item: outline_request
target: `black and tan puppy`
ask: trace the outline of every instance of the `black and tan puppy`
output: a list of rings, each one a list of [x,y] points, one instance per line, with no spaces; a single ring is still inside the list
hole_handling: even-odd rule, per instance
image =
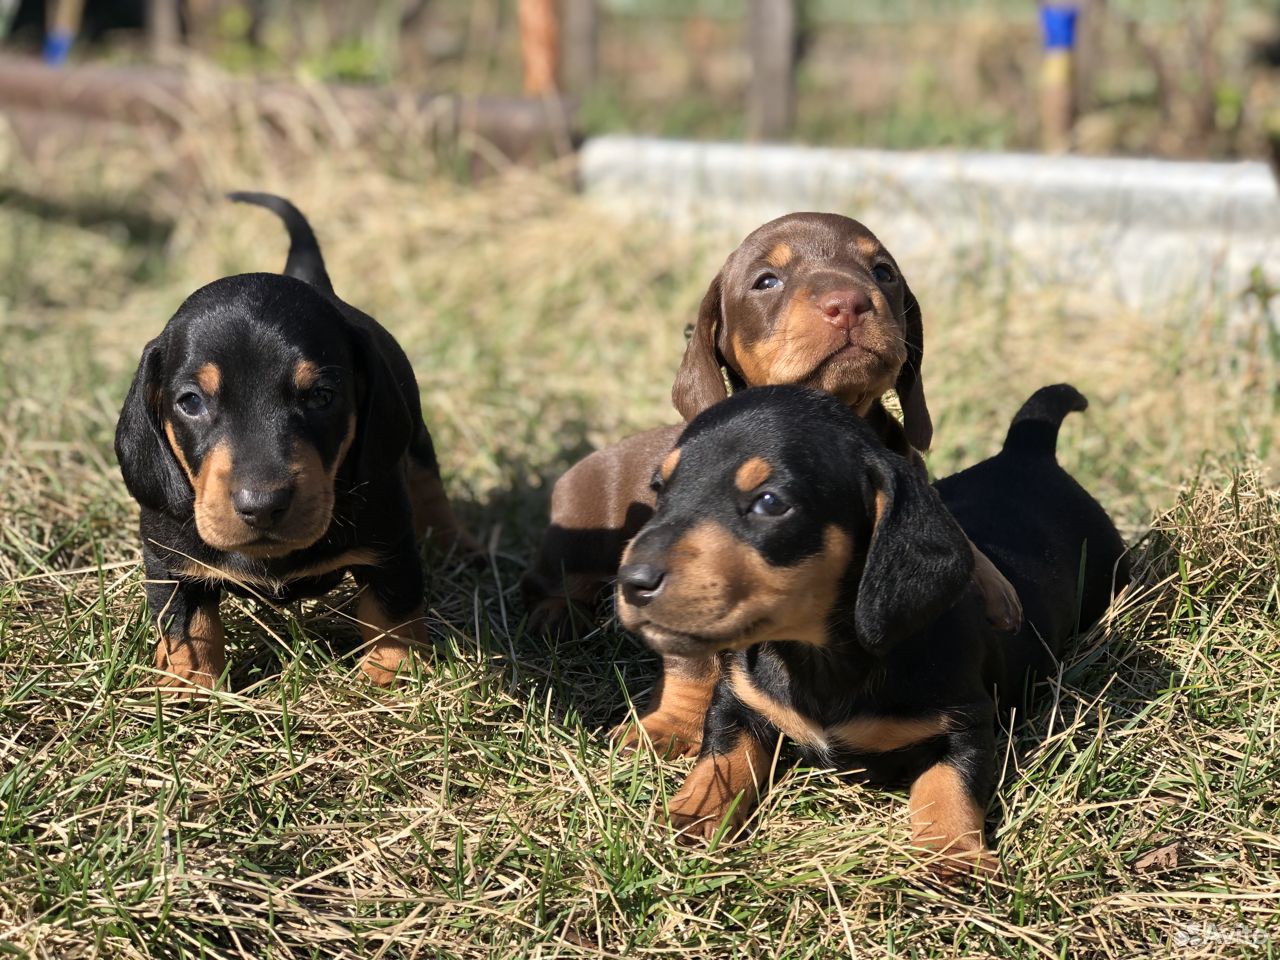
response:
[[[618,576],[617,601],[621,620],[664,656],[720,656],[721,675],[708,710],[699,760],[668,808],[674,824],[689,833],[710,837],[730,812],[731,826],[742,825],[768,776],[777,743],[784,735],[814,762],[867,770],[873,781],[908,785],[915,843],[939,852],[943,867],[990,869],[995,862],[984,846],[984,814],[995,782],[995,712],[1022,702],[1029,676],[1044,675],[1069,636],[1096,621],[1127,576],[1121,540],[1103,509],[1056,463],[1055,448],[1059,424],[1068,411],[1085,409],[1084,397],[1068,385],[1040,389],[1015,417],[1001,454],[930,487],[916,466],[888,449],[865,423],[832,397],[794,386],[740,392],[694,419],[653,480],[659,492],[656,513],[628,547]],[[1022,598],[1026,624],[1013,637],[993,631],[971,582],[973,559],[966,535],[997,564]]]
[[[933,431],[922,378],[924,341],[921,309],[895,259],[871,231],[851,218],[829,213],[794,213],[772,220],[750,233],[728,258],[706,291],[672,390],[673,405],[687,421],[735,389],[776,384],[802,384],[829,392],[866,420],[904,455],[929,448]],[[653,512],[650,478],[683,430],[682,424],[650,430],[587,456],[557,481],[552,495],[550,524],[523,585],[533,627],[560,624],[573,604],[589,607],[615,574],[625,545]],[[663,671],[639,727],[628,725],[618,732],[627,743],[646,738],[663,752],[692,753],[698,750],[703,718],[717,675],[714,659],[670,656],[663,659]],[[975,575],[993,623],[1005,630],[1017,630],[1021,616],[1016,593],[985,557],[975,553]],[[893,389],[903,409],[903,430],[883,407],[880,397]]]
[[[367,647],[362,666],[369,678],[386,685],[401,670],[412,646],[425,639],[422,617],[424,582],[417,540],[428,533],[443,548],[475,546],[457,524],[445,494],[411,366],[393,337],[373,319],[335,296],[310,225],[293,205],[269,194],[240,193],[231,198],[269,208],[285,221],[291,244],[284,274],[245,274],[214,281],[188,297],[157,338],[146,345],[118,422],[115,447],[126,486],[139,503],[148,597],[161,634],[155,663],[171,683],[213,687],[224,669],[224,636],[217,608],[223,587],[278,602],[327,592],[350,571],[362,588],[357,615]]]

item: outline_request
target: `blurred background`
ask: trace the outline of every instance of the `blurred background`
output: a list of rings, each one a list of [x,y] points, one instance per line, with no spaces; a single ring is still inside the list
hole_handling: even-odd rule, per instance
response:
[[[467,96],[568,93],[574,100],[573,131],[582,136],[621,131],[679,137],[784,139],[812,144],[904,148],[948,146],[1004,150],[1069,149],[1083,153],[1206,158],[1262,157],[1280,100],[1280,11],[1274,3],[1240,0],[1080,0],[1055,6],[1077,13],[1068,76],[1046,66],[1046,33],[1033,0],[693,0],[369,0],[0,0],[0,33],[10,51],[46,52],[52,61],[135,64],[198,59],[238,75],[402,87]]]

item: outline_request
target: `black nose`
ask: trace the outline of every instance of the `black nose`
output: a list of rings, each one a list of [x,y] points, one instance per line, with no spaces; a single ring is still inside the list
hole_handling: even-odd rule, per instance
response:
[[[268,529],[278,522],[290,506],[293,495],[293,488],[289,486],[272,489],[263,489],[241,488],[233,491],[232,500],[238,516],[246,525],[256,529]]]
[[[643,606],[651,601],[661,589],[667,572],[656,565],[648,563],[632,563],[623,566],[619,571],[618,578],[626,601],[635,606]]]

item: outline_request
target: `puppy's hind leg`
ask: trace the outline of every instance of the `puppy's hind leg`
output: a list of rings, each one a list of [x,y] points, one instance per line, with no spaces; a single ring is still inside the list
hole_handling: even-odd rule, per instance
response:
[[[468,558],[481,558],[485,552],[483,546],[456,519],[437,468],[422,463],[410,453],[404,460],[405,478],[412,510],[415,537],[420,541],[424,540],[441,553],[457,552]]]

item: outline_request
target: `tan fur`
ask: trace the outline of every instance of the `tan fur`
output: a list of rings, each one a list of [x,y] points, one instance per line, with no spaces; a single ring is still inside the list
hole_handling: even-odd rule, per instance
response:
[[[410,667],[410,661],[414,650],[426,650],[428,639],[421,607],[405,619],[397,622],[388,616],[371,591],[366,589],[361,595],[357,607],[357,615],[365,652],[360,667],[370,681],[380,686],[393,686]]]
[[[772,475],[772,467],[767,461],[759,457],[752,457],[742,463],[736,472],[734,480],[736,488],[741,492],[749,492],[765,482]]]
[[[759,802],[759,789],[769,774],[771,756],[765,747],[748,734],[742,733],[730,753],[708,755],[699,759],[680,790],[668,803],[668,812],[671,824],[685,837],[710,839],[722,825],[735,798],[741,797],[727,825],[727,835],[731,835],[740,829]]]
[[[791,261],[794,255],[792,249],[788,243],[784,242],[779,242],[771,248],[764,258],[768,264],[778,269],[785,268]]]
[[[714,657],[702,658],[664,658],[663,667],[653,691],[648,711],[635,723],[625,723],[614,731],[613,736],[623,747],[634,747],[646,743],[660,756],[695,756],[701,747],[706,712],[720,674],[719,661]]]
[[[442,552],[457,550],[466,555],[482,555],[485,549],[456,519],[439,474],[418,464],[406,455],[404,467],[412,511],[415,535],[419,541],[426,540],[436,549]]]
[[[712,521],[704,521],[691,529],[673,544],[667,555],[667,580],[663,590],[644,607],[633,607],[620,589],[616,597],[619,616],[626,628],[639,631],[660,652],[676,649],[684,642],[683,634],[695,634],[709,645],[707,651],[738,649],[769,640],[792,640],[820,646],[826,643],[826,620],[837,598],[841,576],[850,561],[852,547],[849,536],[833,524],[826,528],[823,551],[792,566],[772,567],[755,550]]]
[[[973,872],[993,874],[998,866],[998,860],[984,846],[985,813],[972,798],[955,767],[945,762],[930,767],[912,785],[910,791],[910,808],[914,844],[939,853],[940,859],[930,864],[935,871],[944,875]]]
[[[196,371],[195,380],[205,394],[211,396],[218,394],[221,383],[221,370],[215,363],[205,363]]]
[[[293,379],[295,388],[300,392],[308,390],[319,380],[320,368],[314,362],[307,360],[302,360],[295,365]]]
[[[868,292],[874,308],[874,315],[858,324],[853,341],[850,332],[832,324],[819,306],[820,295],[805,287],[794,294],[767,335],[751,341],[737,329],[729,336],[730,359],[749,385],[803,384],[830,392],[863,415],[870,404],[893,386],[907,355],[898,321],[893,316],[890,304],[878,290]]]
[[[274,592],[282,590],[289,583],[339,570],[359,566],[378,566],[383,560],[376,550],[363,548],[345,552],[329,560],[294,569],[277,577],[222,568],[193,561],[178,562],[173,568],[175,572],[189,578],[214,583],[242,584]]]
[[[156,669],[172,676],[161,676],[157,681],[159,686],[213,689],[225,668],[225,633],[218,614],[217,601],[201,605],[192,613],[184,637],[179,624],[176,634],[162,634],[156,652]]]
[[[681,456],[681,452],[679,448],[673,448],[667,455],[662,462],[660,470],[660,476],[665,483],[670,480],[679,462]]]

